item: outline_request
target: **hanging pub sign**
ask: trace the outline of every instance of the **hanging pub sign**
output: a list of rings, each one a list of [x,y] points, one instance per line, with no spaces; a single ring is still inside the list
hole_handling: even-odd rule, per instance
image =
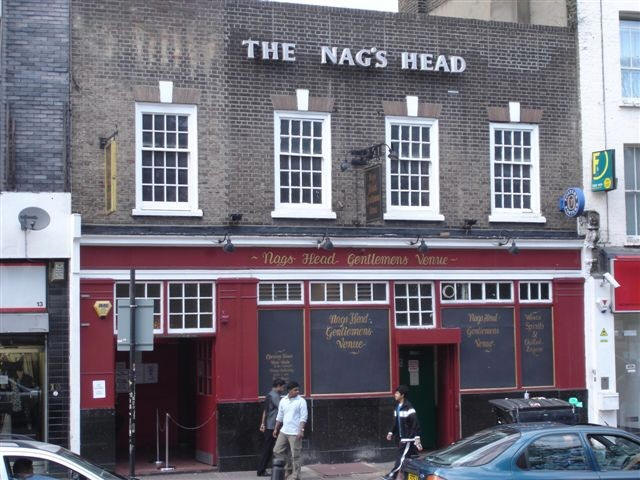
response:
[[[368,168],[364,172],[365,190],[366,222],[368,223],[382,220],[382,189],[381,185],[382,173],[382,168],[380,164]]]
[[[339,48],[335,46],[320,46],[318,52],[318,58],[321,64],[360,67],[386,68],[389,63],[390,54],[385,50],[374,47],[368,47],[356,49],[348,48]],[[466,61],[462,56],[417,52],[407,52],[400,52],[401,70],[412,70],[442,72],[457,74],[464,72],[466,68]],[[247,39],[242,41],[242,46],[246,48],[247,58],[252,59],[260,59],[264,61],[273,61],[296,62],[296,43],[265,41]]]
[[[584,193],[581,188],[572,187],[567,189],[565,193],[559,198],[558,207],[559,211],[564,213],[569,217],[576,217],[582,214],[584,210],[586,202]]]
[[[617,189],[617,182],[615,176],[615,150],[609,149],[610,150],[597,151],[592,153],[592,178],[591,187],[592,191],[607,191]]]

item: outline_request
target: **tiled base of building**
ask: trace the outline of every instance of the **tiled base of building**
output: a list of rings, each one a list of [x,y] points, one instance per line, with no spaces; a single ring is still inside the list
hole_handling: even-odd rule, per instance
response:
[[[81,455],[85,458],[113,472],[116,466],[115,445],[115,409],[92,409],[90,410],[81,410],[80,420],[81,422]]]

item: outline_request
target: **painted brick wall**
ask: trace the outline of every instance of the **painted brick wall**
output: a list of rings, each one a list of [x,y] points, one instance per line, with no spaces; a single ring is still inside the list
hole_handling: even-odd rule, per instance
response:
[[[575,33],[567,28],[538,26],[250,1],[196,1],[186,4],[169,1],[74,0],[72,101],[74,114],[73,167],[74,210],[82,212],[84,224],[179,224],[214,225],[223,223],[230,212],[243,212],[243,223],[254,225],[360,225],[364,220],[362,174],[338,169],[349,150],[385,140],[382,101],[403,101],[406,95],[419,95],[420,101],[443,104],[440,120],[440,160],[441,210],[447,219],[437,226],[460,226],[464,218],[478,218],[478,228],[489,228],[490,194],[488,106],[506,107],[509,101],[519,101],[523,108],[544,109],[540,135],[542,213],[548,218],[545,226],[517,225],[522,229],[575,230],[575,223],[556,212],[557,197],[570,185],[580,185]],[[175,87],[199,89],[199,205],[205,213],[202,219],[131,218],[135,203],[134,140],[134,86],[157,86],[159,80],[172,80]],[[332,119],[332,200],[338,218],[333,221],[272,220],[270,214],[274,204],[273,111],[270,94],[294,94],[296,88],[309,88],[311,96],[330,96],[336,101]],[[375,46],[389,51],[389,67],[381,69],[320,65],[320,45],[358,48]],[[467,61],[467,71],[457,76],[400,70],[401,51],[463,55]],[[118,210],[111,215],[105,214],[102,153],[97,139],[118,129]],[[295,41],[297,61],[292,63],[262,62],[247,59],[241,40]],[[385,227],[407,226],[411,223],[386,222]]]
[[[6,108],[10,109],[12,118],[16,120],[15,153],[16,191],[68,191],[65,178],[65,162],[67,146],[65,120],[68,107],[69,75],[69,0],[3,0],[1,73],[2,77],[0,131],[0,168],[2,172],[0,190],[5,189]]]

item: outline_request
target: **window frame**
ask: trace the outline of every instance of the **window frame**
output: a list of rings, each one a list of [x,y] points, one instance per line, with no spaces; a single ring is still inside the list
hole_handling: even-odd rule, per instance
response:
[[[164,291],[164,281],[144,280],[140,281],[136,280],[134,285],[142,284],[145,288],[145,296],[147,293],[149,285],[158,285],[160,290],[160,297],[135,297],[142,299],[148,299],[159,300],[160,310],[159,309],[160,326],[158,329],[154,328],[153,331],[154,336],[164,334],[164,320],[165,310],[164,306],[165,302]],[[120,299],[128,299],[131,297],[117,297],[117,289],[118,285],[126,285],[128,289],[130,285],[130,281],[115,281],[113,285],[113,294],[114,304],[113,311],[114,335],[117,335],[117,301]]]
[[[393,285],[393,313],[394,327],[397,329],[432,329],[437,327],[436,322],[436,282],[432,281],[396,281]],[[409,300],[411,297],[398,296],[396,292],[396,286],[401,285],[407,286],[410,285],[418,285],[418,287],[427,284],[431,286],[431,297],[432,307],[431,311],[432,317],[432,323],[428,325],[426,324],[422,324],[422,317],[421,320],[421,325],[416,326],[412,325],[398,325],[397,318],[398,311],[396,307],[396,302],[398,298]],[[419,304],[423,297],[421,297],[419,292],[418,297]],[[408,314],[411,313],[411,310],[401,311]],[[419,314],[427,313],[429,312],[424,312],[420,309]]]
[[[328,280],[315,280],[308,282],[308,291],[309,305],[356,305],[360,304],[365,305],[390,305],[390,290],[388,281],[347,280],[330,281]],[[324,285],[324,298],[326,299],[327,295],[327,289],[326,285],[331,284],[340,284],[340,300],[314,300],[312,296],[312,286],[317,284]],[[357,289],[359,284],[367,284],[371,285],[371,300],[357,300]],[[373,300],[373,284],[380,284],[385,286],[385,300]],[[356,286],[355,287],[356,300],[343,300],[344,288],[347,284]]]
[[[635,179],[640,179],[640,153],[640,145],[632,144],[625,144],[623,147],[624,178],[625,230],[627,242],[637,244],[640,240],[640,211],[637,210],[640,209],[640,182],[636,183]],[[633,182],[637,184],[633,190],[629,189],[631,182],[627,173],[629,172],[627,150],[633,150],[633,159],[631,159],[631,166]],[[635,214],[635,233],[630,233],[629,216],[629,212],[631,206]],[[634,197],[636,204],[630,206],[627,199],[630,195]]]
[[[440,212],[439,145],[439,122],[437,118],[394,116],[385,116],[385,136],[386,144],[391,146],[391,125],[429,127],[429,144],[430,153],[429,160],[430,164],[429,177],[429,207],[391,205],[391,159],[385,154],[385,211],[383,217],[386,220],[435,221],[442,221],[446,218]],[[393,152],[398,156],[401,152]]]
[[[523,280],[518,282],[517,295],[519,303],[526,304],[553,303],[553,282],[549,281],[539,280]],[[521,289],[523,285],[527,285],[527,291],[530,298],[531,294],[531,285],[537,284],[540,293],[540,287],[544,284],[548,285],[549,298],[543,299],[544,298],[533,299],[529,298],[525,299],[522,298],[520,289]]]
[[[637,30],[640,36],[640,19],[636,18],[621,18],[619,24],[619,29],[620,55],[619,59],[620,73],[620,92],[622,103],[635,105],[640,103],[640,94],[637,96],[625,96],[623,85],[623,71],[626,70],[640,72],[640,67],[635,67],[631,66],[625,67],[622,64],[623,42],[623,32],[626,30]]]
[[[288,218],[333,219],[337,218],[336,213],[332,211],[332,200],[331,195],[332,191],[331,178],[332,162],[331,139],[331,113],[282,110],[274,110],[274,209],[271,213],[272,218]],[[321,204],[303,203],[285,203],[280,201],[280,143],[281,123],[284,119],[305,121],[322,121],[322,154],[321,176],[322,186],[322,200]]]
[[[498,280],[493,281],[485,280],[444,280],[439,283],[439,301],[441,305],[462,304],[511,304],[515,305],[515,292],[514,281]],[[489,300],[486,296],[486,288],[487,284],[496,284],[496,294],[500,297],[500,284],[509,284],[510,290],[510,297],[507,299],[498,298]],[[444,298],[443,293],[444,286],[454,285],[454,296],[457,297],[457,285],[466,285],[469,293],[469,299]],[[471,284],[482,284],[482,298],[471,298]]]
[[[135,188],[136,196],[135,207],[132,211],[132,215],[137,216],[202,216],[203,212],[198,207],[198,144],[197,105],[153,103],[135,102]],[[142,192],[142,118],[144,114],[183,115],[188,116],[188,146],[187,150],[189,154],[188,167],[188,202],[165,202],[143,201]]]
[[[167,294],[166,292],[167,305],[166,313],[167,319],[167,334],[205,334],[216,333],[217,318],[216,311],[216,284],[214,281],[204,280],[173,280],[166,283]],[[191,284],[199,284],[197,285],[208,284],[212,286],[212,313],[212,327],[208,328],[203,328],[199,327],[195,328],[171,328],[171,307],[170,303],[172,298],[176,299],[177,297],[171,297],[171,285],[175,284],[181,285],[184,292],[184,285]],[[209,298],[207,297],[186,297],[182,296],[181,299],[190,298],[196,298],[198,302],[201,298]],[[183,320],[182,325],[184,325],[184,317],[187,313],[183,311],[181,313]],[[200,293],[200,288],[198,285],[198,296]],[[201,322],[198,319],[198,324]],[[200,315],[199,311],[197,315]]]
[[[300,281],[259,281],[257,284],[257,305],[304,305],[305,297],[305,293],[304,282]],[[294,284],[299,286],[301,293],[301,298],[292,300],[289,298],[285,300],[262,300],[260,296],[260,286],[269,284],[273,291],[275,284],[285,284],[287,287],[287,296],[289,297],[289,291],[290,285]]]
[[[489,222],[543,223],[547,220],[541,213],[540,170],[539,135],[539,127],[537,124],[515,123],[511,122],[503,123],[492,122],[489,124],[490,148],[489,156],[490,160],[490,179],[491,213],[489,216]],[[531,152],[530,156],[531,176],[531,209],[519,208],[496,208],[495,203],[495,130],[507,130],[513,132],[518,131],[522,132],[527,131],[531,133]],[[526,165],[522,161],[521,165]]]

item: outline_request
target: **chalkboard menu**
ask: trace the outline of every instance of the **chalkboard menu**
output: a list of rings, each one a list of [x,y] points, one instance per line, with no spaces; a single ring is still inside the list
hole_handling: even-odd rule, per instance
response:
[[[515,374],[514,308],[477,308],[450,308],[442,310],[442,321],[444,328],[461,328],[461,389],[515,387]]]
[[[286,381],[295,380],[300,384],[302,392],[304,385],[304,335],[303,310],[260,310],[258,316],[259,368],[259,395],[265,395],[272,387],[273,379],[280,378]]]
[[[554,384],[553,356],[553,328],[551,308],[520,308],[520,343],[522,378],[522,386],[550,386]]]
[[[356,310],[311,310],[311,389],[314,394],[329,394],[379,392],[388,392],[391,388],[390,382],[389,315],[386,309]]]

